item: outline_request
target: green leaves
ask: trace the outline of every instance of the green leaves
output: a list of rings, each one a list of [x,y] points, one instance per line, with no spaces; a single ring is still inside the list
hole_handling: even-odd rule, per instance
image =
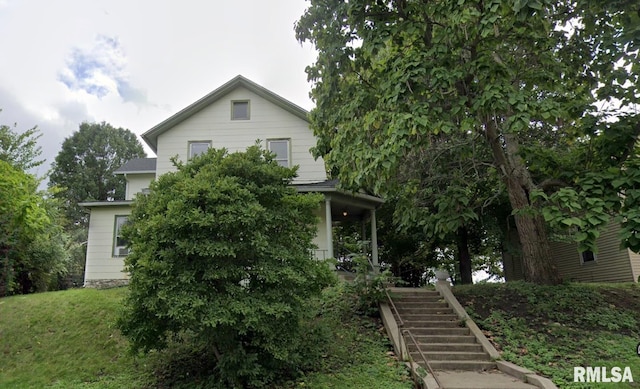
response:
[[[58,204],[43,193],[37,191],[38,182],[36,178],[14,167],[8,163],[0,160],[0,250],[3,254],[0,258],[0,296],[16,293],[29,293],[46,290],[57,281],[57,277],[65,273],[68,257],[64,247],[68,239],[62,230],[57,209]]]
[[[177,172],[163,174],[151,187],[151,194],[137,197],[125,236],[130,241],[132,252],[125,261],[130,276],[130,293],[119,326],[132,343],[134,349],[146,351],[165,346],[167,338],[185,333],[193,334],[193,341],[207,349],[217,349],[220,384],[229,387],[244,387],[258,377],[264,386],[299,362],[292,355],[297,355],[299,323],[309,298],[318,294],[333,279],[327,265],[312,258],[313,240],[316,230],[316,213],[321,196],[299,194],[289,184],[296,171],[277,164],[269,153],[255,146],[241,153],[230,154],[225,150],[212,150],[178,167]]]
[[[367,188],[377,194],[398,197],[405,206],[395,213],[401,228],[425,227],[428,237],[437,236],[483,212],[507,190],[514,216],[537,219],[541,213],[555,226],[575,231],[580,242],[592,242],[604,222],[601,218],[621,209],[599,183],[600,194],[583,192],[584,178],[612,167],[619,169],[635,151],[635,142],[640,132],[637,115],[639,70],[636,9],[627,0],[566,2],[545,0],[487,1],[448,0],[422,3],[398,1],[385,2],[313,0],[296,26],[298,39],[310,41],[318,49],[318,60],[306,70],[314,86],[311,94],[317,104],[311,115],[311,126],[319,139],[316,150],[343,185],[351,189]],[[521,241],[537,242],[529,247],[547,247],[546,238],[540,229],[522,227]],[[549,251],[541,248],[538,258],[524,260],[552,270]],[[528,196],[537,184],[550,196],[531,207]],[[465,194],[449,202],[436,197],[447,192],[450,185]],[[403,187],[417,180],[421,193],[414,199]],[[469,195],[469,208],[457,207]],[[605,204],[588,204],[600,195]],[[629,183],[614,180],[613,185],[622,188]],[[458,153],[442,152],[448,145]],[[624,196],[631,196],[630,186]]]
[[[5,125],[0,125],[0,160],[9,163],[19,170],[26,171],[42,164],[45,160],[38,160],[42,152],[40,147],[37,145],[37,141],[42,135],[36,127],[32,128],[20,133]]]
[[[131,159],[144,157],[145,153],[135,134],[127,129],[115,128],[106,122],[98,123],[85,123],[80,124],[79,130],[65,140],[52,166],[52,171],[49,182],[49,187],[57,187],[55,197],[64,201],[65,211],[70,226],[88,226],[88,219],[86,211],[77,204],[84,201],[96,201],[123,200],[125,196],[125,177],[113,175],[115,170]]]

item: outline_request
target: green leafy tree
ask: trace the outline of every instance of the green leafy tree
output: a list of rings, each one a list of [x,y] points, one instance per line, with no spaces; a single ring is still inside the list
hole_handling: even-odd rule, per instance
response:
[[[0,125],[0,161],[4,161],[9,163],[19,170],[26,171],[32,168],[39,166],[44,163],[44,160],[38,160],[42,152],[36,141],[42,136],[36,126],[21,133],[14,129],[6,125]],[[14,128],[17,126],[14,123]]]
[[[16,293],[27,293],[46,290],[55,278],[65,271],[66,254],[63,249],[65,241],[59,224],[52,218],[57,210],[37,190],[38,182],[34,176],[27,174],[4,161],[0,161],[0,262],[0,296]]]
[[[538,283],[556,283],[560,281],[551,256],[547,228],[548,217],[543,217],[544,197],[532,195],[545,188],[546,177],[533,177],[530,168],[531,161],[523,158],[523,150],[541,148],[536,139],[557,136],[580,142],[597,135],[603,126],[624,128],[638,119],[633,106],[638,103],[638,42],[640,21],[634,1],[472,0],[418,1],[414,0],[370,1],[314,0],[296,26],[297,38],[314,43],[319,54],[316,62],[307,69],[310,80],[316,82],[312,92],[317,107],[311,112],[311,125],[319,139],[315,154],[322,155],[347,187],[371,187],[376,193],[385,194],[387,184],[396,178],[406,156],[416,151],[428,150],[434,137],[441,136],[455,140],[466,134],[475,134],[474,138],[490,157],[493,169],[507,195],[518,232],[526,280]],[[451,207],[445,205],[443,213],[453,215]],[[603,111],[602,102],[610,102]],[[613,116],[618,122],[609,125]]]
[[[132,251],[125,261],[130,277],[130,291],[119,326],[135,350],[164,349],[169,339],[184,340],[187,336],[196,349],[210,350],[217,363],[216,387],[265,387],[279,376],[293,372],[303,356],[298,348],[300,333],[299,323],[309,298],[320,293],[333,277],[326,264],[312,259],[312,239],[315,234],[316,218],[314,214],[321,199],[318,195],[300,195],[289,184],[296,170],[279,166],[270,155],[255,145],[242,153],[228,154],[226,150],[212,150],[186,164],[177,164],[177,172],[165,174],[152,184],[150,194],[136,198],[128,225],[124,232]]]
[[[482,148],[476,134],[471,133],[454,134],[433,136],[424,149],[413,150],[403,157],[398,169],[398,174],[387,183],[386,191],[398,199],[394,212],[395,224],[406,230],[420,230],[423,234],[422,240],[429,246],[444,248],[453,247],[457,261],[456,272],[458,282],[465,284],[472,284],[472,275],[474,268],[472,258],[477,257],[476,249],[481,249],[483,245],[478,243],[487,241],[485,234],[498,232],[498,230],[485,227],[486,224],[495,224],[495,218],[500,216],[492,212],[494,205],[499,203],[508,208],[508,202],[499,178],[491,164],[491,157],[486,149]]]
[[[48,217],[38,233],[28,238],[26,246],[14,268],[18,287],[18,292],[23,294],[53,290],[65,289],[71,286],[70,282],[65,281],[67,277],[73,270],[68,249],[71,241],[69,236],[65,232],[63,226],[63,220],[57,200],[44,193],[40,192],[36,196],[41,197],[39,205]]]
[[[36,126],[21,133],[14,128],[0,124],[0,218],[2,227],[0,233],[0,296],[15,293],[28,293],[56,289],[60,286],[57,280],[67,273],[68,256],[65,249],[68,239],[62,228],[62,221],[59,217],[58,203],[46,193],[38,191],[39,180],[33,175],[27,173],[28,170],[39,166],[45,161],[38,159],[42,152],[37,142],[41,135]]]
[[[84,201],[100,201],[123,200],[125,195],[125,179],[121,176],[116,176],[112,173],[127,161],[136,158],[145,157],[145,153],[135,134],[126,129],[116,128],[105,122],[99,123],[91,123],[83,122],[74,134],[64,140],[61,151],[57,155],[53,164],[49,182],[49,187],[56,187],[55,196],[62,200],[66,217],[71,225],[86,227],[88,223],[87,213],[77,204]]]

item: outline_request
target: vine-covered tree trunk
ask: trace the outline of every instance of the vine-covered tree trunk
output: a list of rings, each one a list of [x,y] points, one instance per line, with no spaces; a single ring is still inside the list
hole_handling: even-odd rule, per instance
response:
[[[552,260],[545,222],[541,215],[526,210],[531,206],[529,195],[533,187],[532,180],[526,166],[518,154],[519,148],[517,140],[513,134],[505,134],[499,136],[496,121],[492,118],[488,118],[485,123],[486,136],[494,156],[496,166],[502,174],[507,190],[510,203],[515,215],[515,220],[522,251],[523,271],[525,280],[539,284],[557,284],[561,281]]]

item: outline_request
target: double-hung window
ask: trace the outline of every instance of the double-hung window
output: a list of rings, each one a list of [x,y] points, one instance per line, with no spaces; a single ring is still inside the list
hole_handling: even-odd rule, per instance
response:
[[[114,239],[113,252],[113,257],[122,257],[128,255],[129,251],[127,247],[128,243],[122,236],[122,228],[128,220],[128,216],[122,215],[116,215],[115,218]]]
[[[275,154],[275,161],[280,165],[286,167],[291,167],[290,148],[290,139],[271,139],[267,141],[267,148],[271,153]]]
[[[191,159],[196,156],[207,152],[207,151],[211,146],[211,141],[191,141],[188,145],[188,155],[189,159]]]

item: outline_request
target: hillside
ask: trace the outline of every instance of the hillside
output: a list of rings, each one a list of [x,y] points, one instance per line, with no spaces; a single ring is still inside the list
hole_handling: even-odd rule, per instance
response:
[[[550,377],[562,388],[640,388],[640,358],[636,353],[640,337],[640,287],[636,285],[607,285],[571,284],[554,287],[538,286],[522,283],[484,284],[454,288],[454,293],[506,359]],[[191,378],[179,370],[181,363],[192,366],[192,361],[173,355],[173,364],[161,363],[158,355],[134,358],[127,351],[127,342],[119,334],[113,324],[126,288],[105,290],[84,289],[0,298],[0,387],[21,388],[45,387],[64,388],[95,388],[198,387],[198,371],[190,371]],[[341,287],[329,289],[313,308],[319,310],[313,331],[329,331],[333,341],[324,348],[322,363],[313,371],[308,371],[295,381],[283,384],[280,389],[301,388],[412,388],[406,372],[394,359],[388,356],[389,346],[378,321],[354,314],[354,296]],[[630,366],[636,382],[631,384],[573,384],[573,366]]]
[[[537,286],[520,282],[502,284],[484,284],[454,287],[454,294],[486,335],[502,353],[504,359],[540,373],[550,378],[561,388],[640,388],[640,356],[636,353],[640,340],[640,287],[636,284],[570,284],[555,286]],[[583,384],[573,382],[573,373],[576,366],[630,367],[635,383],[621,383]]]
[[[128,343],[113,326],[126,288],[104,290],[82,289],[0,298],[0,388],[153,388],[166,387],[201,388],[206,378],[197,367],[206,365],[206,361],[175,348],[166,353],[133,358],[128,352]],[[408,389],[412,387],[406,368],[388,355],[389,345],[378,321],[354,313],[355,297],[341,286],[327,289],[322,298],[317,300],[311,308],[319,312],[310,327],[313,334],[324,333],[333,340],[316,346],[311,352],[322,353],[322,361],[311,371],[306,371],[294,382],[283,383],[281,389],[294,388],[338,388]]]

